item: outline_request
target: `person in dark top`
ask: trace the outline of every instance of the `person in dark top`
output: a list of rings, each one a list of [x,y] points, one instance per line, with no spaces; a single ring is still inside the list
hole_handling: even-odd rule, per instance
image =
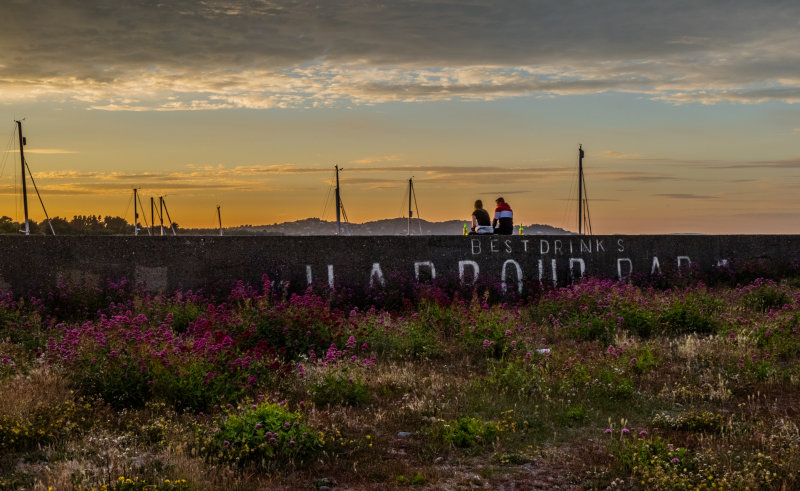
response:
[[[488,212],[483,207],[482,200],[476,200],[474,204],[474,210],[472,214],[472,221],[471,234],[493,234],[494,232]]]
[[[495,230],[495,233],[505,235],[511,235],[513,232],[513,212],[509,205],[505,202],[504,198],[500,197],[496,199],[497,206],[492,224]]]

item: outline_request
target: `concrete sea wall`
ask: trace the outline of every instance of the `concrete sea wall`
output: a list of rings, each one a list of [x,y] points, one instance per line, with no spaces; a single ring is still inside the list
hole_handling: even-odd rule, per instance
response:
[[[277,237],[44,237],[0,236],[0,287],[19,293],[38,292],[53,287],[60,278],[75,280],[107,278],[115,280],[123,278],[143,283],[151,290],[204,287],[216,282],[242,280],[256,285],[264,273],[274,280],[287,281],[294,287],[303,287],[307,284],[356,287],[391,286],[393,281],[405,280],[459,282],[463,284],[494,283],[511,292],[533,282],[564,285],[584,276],[597,276],[624,280],[633,276],[657,274],[689,268],[709,271],[721,265],[759,260],[785,262],[800,261],[800,235],[742,235],[720,236],[682,235],[620,236],[537,236],[477,236]]]

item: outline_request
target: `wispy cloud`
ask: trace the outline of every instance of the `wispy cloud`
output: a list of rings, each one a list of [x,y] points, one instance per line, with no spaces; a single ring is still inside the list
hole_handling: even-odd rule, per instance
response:
[[[389,155],[387,156],[371,157],[367,157],[353,161],[352,164],[365,165],[376,164],[380,163],[389,162],[396,162],[402,160],[402,157],[398,155]]]
[[[70,150],[62,149],[25,149],[24,152],[28,154],[76,154],[80,152]],[[20,150],[6,150],[5,153],[18,153]]]
[[[700,200],[715,199],[719,196],[701,195],[693,194],[689,193],[659,193],[654,196],[663,197],[677,199],[687,199]]]
[[[601,153],[604,157],[610,160],[637,160],[641,158],[641,154],[632,154],[610,150],[606,150]]]

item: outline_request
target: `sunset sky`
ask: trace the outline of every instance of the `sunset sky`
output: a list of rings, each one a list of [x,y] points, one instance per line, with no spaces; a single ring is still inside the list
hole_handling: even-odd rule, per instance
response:
[[[543,223],[576,231],[577,145],[582,144],[594,233],[800,233],[800,3],[796,1],[573,1],[169,0],[1,0],[0,13],[0,127],[4,148],[0,186],[0,213],[21,221],[14,119],[24,118],[25,153],[50,215],[120,215],[132,222],[131,188],[139,187],[144,197],[166,195],[171,217],[183,227],[215,227],[217,205],[221,205],[224,225],[267,224],[310,217],[335,218],[333,205],[327,204],[334,164],[341,166],[342,197],[351,222],[404,216],[407,180],[413,175],[421,217],[428,220],[468,219],[476,198],[491,206],[500,194],[512,205],[518,223]],[[44,216],[35,196],[30,199],[31,219],[41,220]]]

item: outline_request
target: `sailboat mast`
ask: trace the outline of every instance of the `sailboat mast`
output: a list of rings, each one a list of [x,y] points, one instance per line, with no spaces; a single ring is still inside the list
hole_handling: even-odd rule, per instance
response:
[[[218,219],[219,225],[219,235],[222,236],[223,236],[223,231],[222,227],[221,216],[220,205],[218,205],[217,208]]]
[[[154,229],[155,224],[154,219],[154,197],[151,196],[150,199],[151,219],[150,225],[151,229]]]
[[[139,217],[138,213],[137,198],[138,198],[137,193],[137,188],[133,188],[134,212],[134,236],[138,236],[139,227],[138,226],[138,217]]]
[[[584,152],[582,149],[582,145],[579,145],[579,175],[578,192],[579,196],[578,203],[578,235],[582,234],[582,226],[583,204],[583,169],[582,164],[584,156]]]
[[[160,228],[160,236],[164,236],[165,235],[163,218],[163,209],[164,203],[163,196],[159,196],[159,206]]]
[[[336,182],[335,198],[336,200],[336,209],[337,231],[337,235],[341,235],[341,200],[340,196],[339,175],[339,170],[338,165],[335,166]]]
[[[26,175],[24,151],[23,148],[26,142],[22,132],[22,125],[20,120],[16,121],[18,128],[19,140],[19,144],[21,164],[22,189],[23,195],[24,217],[25,219],[23,232],[27,235],[29,235],[30,231],[28,215],[28,209],[26,185]]]
[[[408,235],[411,236],[411,229],[412,209],[412,202],[413,182],[413,178],[410,178],[409,181],[408,205]]]

